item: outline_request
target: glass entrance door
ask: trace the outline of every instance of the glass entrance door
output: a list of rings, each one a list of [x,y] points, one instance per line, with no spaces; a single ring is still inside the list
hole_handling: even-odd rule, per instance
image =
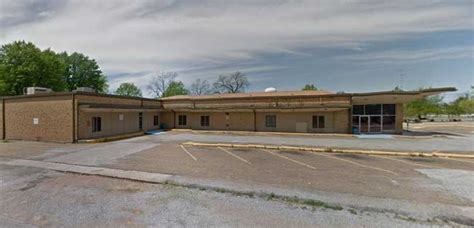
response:
[[[370,121],[368,116],[360,116],[359,119],[360,117],[359,123],[360,127],[359,125],[359,130],[361,133],[365,133],[369,132]]]

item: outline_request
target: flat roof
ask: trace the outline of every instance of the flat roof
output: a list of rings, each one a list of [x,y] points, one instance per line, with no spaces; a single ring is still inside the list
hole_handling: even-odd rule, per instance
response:
[[[185,95],[181,95],[162,98],[159,99],[165,101],[172,100],[198,100],[219,99],[223,99],[246,98],[264,98],[287,97],[306,97],[328,95],[339,95],[341,94],[330,93],[332,92],[321,90],[309,90],[307,91],[287,91],[265,92],[259,92],[237,93],[232,93],[218,94],[195,96]]]
[[[120,98],[123,99],[140,100],[159,101],[159,99],[148,98],[138,97],[126,96],[109,94],[95,93],[91,92],[75,91],[72,91],[68,92],[52,92],[26,95],[6,96],[0,97],[0,100],[17,99],[29,98],[44,97],[63,96],[76,94],[77,95],[95,96],[100,97]]]
[[[65,92],[56,92],[44,93],[29,95],[8,96],[0,97],[0,100],[29,98],[44,97],[59,96],[74,95],[72,94],[82,95],[104,97],[138,100],[159,101],[168,101],[191,100],[208,100],[231,99],[260,98],[293,98],[297,97],[299,98],[325,96],[340,96],[351,97],[368,96],[391,95],[417,95],[426,96],[438,94],[444,92],[452,92],[458,90],[454,87],[441,87],[439,88],[433,88],[411,91],[384,91],[372,92],[350,93],[333,93],[328,91],[320,90],[298,91],[288,91],[266,92],[233,93],[219,94],[195,96],[185,95],[181,95],[154,99],[150,98],[134,97],[117,95],[85,92],[81,91]]]
[[[439,88],[433,88],[420,90],[410,91],[382,91],[372,92],[350,93],[333,93],[328,91],[320,90],[298,91],[288,91],[266,92],[233,93],[220,94],[206,95],[197,96],[183,95],[160,98],[160,100],[167,101],[192,100],[204,100],[227,99],[257,98],[280,98],[303,97],[332,96],[367,96],[390,95],[418,95],[427,96],[436,94],[444,92],[450,92],[458,90],[453,87],[441,87]]]

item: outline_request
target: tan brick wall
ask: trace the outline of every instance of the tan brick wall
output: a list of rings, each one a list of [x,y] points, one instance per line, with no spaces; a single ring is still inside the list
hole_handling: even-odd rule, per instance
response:
[[[53,141],[62,142],[72,142],[73,140],[72,132],[73,128],[72,115],[72,95],[66,95],[64,96],[40,97],[34,98],[5,100],[5,121],[6,139],[27,140]],[[38,119],[38,123],[34,125],[33,121],[34,117]]]
[[[84,103],[105,104],[126,105],[136,105],[136,106],[140,107],[142,103],[140,99],[132,99],[116,97],[97,96],[89,95],[78,95],[80,94],[76,95],[76,98],[79,103]]]
[[[105,137],[110,136],[131,133],[136,132],[140,132],[139,125],[139,112],[86,112],[80,111],[78,118],[79,121],[78,126],[78,135],[79,139],[84,139]],[[159,124],[156,126],[154,126],[154,115],[158,115],[161,120],[159,112],[143,112],[143,117],[142,122],[143,131],[153,130],[159,128]],[[92,132],[92,117],[101,117],[102,125],[102,130],[99,132]],[[123,120],[120,120],[120,115],[123,115]]]
[[[395,129],[395,133],[397,133],[399,134],[403,132],[403,104],[396,104],[396,114]]]
[[[3,130],[3,100],[0,100],[0,139],[4,139]]]
[[[3,100],[0,100],[0,139],[4,139],[3,136]]]
[[[254,117],[253,112],[185,112],[176,112],[176,128],[186,128],[198,130],[222,130],[245,131],[254,131]],[[178,126],[178,115],[187,115],[187,126]],[[209,121],[210,126],[201,126],[201,116],[209,116],[210,122]]]
[[[309,113],[305,112],[257,112],[257,131],[289,132],[297,132],[297,123],[303,126],[306,124],[306,132],[311,133],[348,133],[348,114],[346,110],[342,111],[334,112],[313,112]],[[312,121],[313,115],[318,116],[325,116],[325,128],[313,128]],[[276,128],[269,128],[265,126],[265,121],[266,115],[276,115]]]

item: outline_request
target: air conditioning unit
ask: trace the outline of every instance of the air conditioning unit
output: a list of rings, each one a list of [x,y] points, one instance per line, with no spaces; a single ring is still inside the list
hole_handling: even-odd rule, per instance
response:
[[[96,93],[96,90],[92,88],[88,87],[79,87],[74,91],[85,92],[92,93]]]
[[[52,92],[52,90],[48,88],[40,87],[28,87],[23,89],[25,90],[23,91],[25,95],[31,95],[35,94],[48,93]]]

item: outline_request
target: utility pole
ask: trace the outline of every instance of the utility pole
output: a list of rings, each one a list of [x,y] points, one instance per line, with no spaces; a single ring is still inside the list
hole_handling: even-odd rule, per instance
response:
[[[401,69],[400,74],[400,89],[403,90],[404,84],[404,78],[405,74]]]

